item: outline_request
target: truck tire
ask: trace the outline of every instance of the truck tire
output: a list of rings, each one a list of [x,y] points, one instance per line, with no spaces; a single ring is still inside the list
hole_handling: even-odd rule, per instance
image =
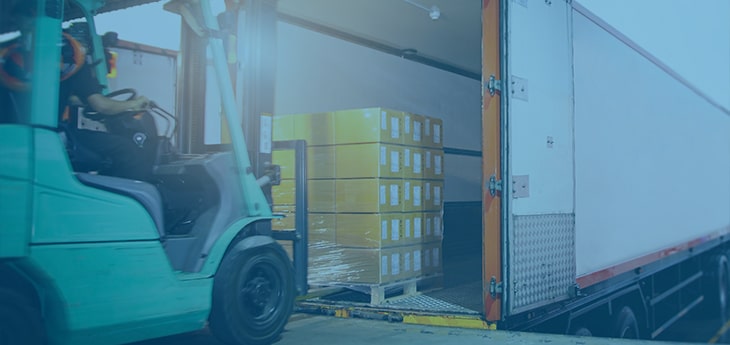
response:
[[[639,327],[637,319],[634,313],[630,307],[624,306],[616,316],[615,329],[614,337],[618,338],[633,339],[640,339]]]
[[[703,309],[703,314],[712,318],[713,322],[716,322],[718,328],[724,326],[730,316],[730,297],[728,289],[730,288],[730,264],[726,255],[718,255],[713,257],[710,265],[711,269],[708,275],[707,284],[705,291],[706,298]]]
[[[593,337],[593,333],[586,327],[578,327],[570,332],[570,334],[577,336]]]
[[[292,265],[284,251],[277,243],[251,248],[236,245],[226,254],[214,279],[213,302],[210,319],[210,328],[213,334],[223,342],[233,345],[257,345],[270,344],[277,340],[292,312],[295,293]]]
[[[0,344],[5,345],[40,345],[44,343],[44,330],[42,316],[39,310],[28,303],[27,298],[8,289],[0,288]]]

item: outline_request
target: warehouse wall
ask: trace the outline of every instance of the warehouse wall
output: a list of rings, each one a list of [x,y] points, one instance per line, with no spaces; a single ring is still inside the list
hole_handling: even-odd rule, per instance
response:
[[[481,86],[479,81],[417,63],[285,23],[279,23],[275,113],[280,114],[308,113],[379,106],[441,118],[444,122],[444,147],[477,151],[481,150]],[[480,157],[446,154],[444,165],[446,175],[445,202],[479,201],[481,197],[481,162]]]

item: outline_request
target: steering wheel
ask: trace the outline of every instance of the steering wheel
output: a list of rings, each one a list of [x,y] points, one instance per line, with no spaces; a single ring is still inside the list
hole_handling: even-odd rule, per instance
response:
[[[118,90],[117,90],[110,93],[105,96],[109,98],[114,98],[123,95],[129,94],[129,96],[124,100],[127,101],[131,100],[135,98],[136,98],[137,94],[136,90],[132,88],[126,88]]]
[[[118,114],[102,116],[97,112],[89,107],[84,108],[84,116],[93,120],[99,121],[112,118],[126,116],[135,115],[139,113],[139,111],[125,111]],[[128,101],[134,99],[137,95],[137,91],[132,88],[124,88],[109,93],[104,96],[112,99],[124,95],[128,95],[124,101]]]

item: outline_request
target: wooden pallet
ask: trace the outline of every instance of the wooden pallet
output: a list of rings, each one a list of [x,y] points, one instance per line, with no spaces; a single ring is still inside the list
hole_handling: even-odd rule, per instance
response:
[[[425,276],[398,281],[380,284],[359,284],[335,283],[331,285],[341,287],[369,295],[371,305],[380,305],[389,300],[398,299],[407,297],[417,295],[422,287],[427,286],[431,286],[433,281],[440,281],[442,275],[433,275],[431,276]],[[387,293],[392,296],[386,298]],[[396,292],[395,296],[392,292]]]
[[[419,279],[410,279],[407,280],[384,284],[374,285],[370,285],[370,304],[375,305],[382,304],[386,299],[386,291],[394,290],[402,288],[402,293],[398,297],[408,296],[412,296],[418,293],[418,289],[417,288]]]

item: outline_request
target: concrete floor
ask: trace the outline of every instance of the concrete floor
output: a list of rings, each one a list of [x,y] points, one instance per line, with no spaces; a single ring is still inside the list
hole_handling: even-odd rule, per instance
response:
[[[500,344],[509,345],[538,344],[601,345],[647,345],[672,344],[667,342],[620,340],[616,339],[573,337],[528,333],[461,329],[413,325],[361,319],[344,319],[322,316],[295,314],[276,345],[336,344],[361,345],[389,344],[440,345],[447,344],[470,345]],[[139,343],[135,345],[223,345],[211,335],[204,331],[197,333],[177,336]]]

